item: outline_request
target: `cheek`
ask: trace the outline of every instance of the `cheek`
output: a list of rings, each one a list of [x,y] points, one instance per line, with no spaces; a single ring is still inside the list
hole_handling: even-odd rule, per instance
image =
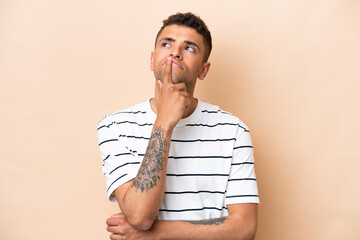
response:
[[[194,70],[195,74],[197,74],[197,75],[201,73],[202,69],[202,64],[198,64],[198,60],[196,63],[196,67],[195,65]]]

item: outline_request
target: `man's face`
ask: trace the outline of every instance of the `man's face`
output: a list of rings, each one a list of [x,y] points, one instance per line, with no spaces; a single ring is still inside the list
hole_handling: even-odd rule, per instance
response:
[[[193,29],[188,27],[177,25],[166,26],[158,37],[155,47],[155,51],[151,55],[151,70],[154,71],[155,78],[162,81],[163,77],[162,76],[166,61],[169,56],[173,56],[172,71],[172,80],[174,84],[181,82],[185,83],[188,92],[193,92],[197,78],[203,79],[207,72],[209,63],[203,63],[203,61],[205,50],[205,46],[203,42],[203,37]],[[205,67],[207,71],[203,71]]]

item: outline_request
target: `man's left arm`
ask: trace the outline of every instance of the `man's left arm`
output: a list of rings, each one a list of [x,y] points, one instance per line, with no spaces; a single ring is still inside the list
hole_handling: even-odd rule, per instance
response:
[[[144,231],[137,230],[130,225],[122,214],[113,215],[112,217],[107,220],[108,231],[112,233],[110,237],[111,240],[130,239],[135,239],[139,240],[144,239],[151,240],[174,239],[179,240],[183,239],[190,240],[200,240],[225,239],[250,240],[255,238],[257,223],[257,203],[243,203],[239,204],[232,204],[227,206],[228,208],[229,216],[221,218],[197,221],[172,221],[156,220],[150,230]]]

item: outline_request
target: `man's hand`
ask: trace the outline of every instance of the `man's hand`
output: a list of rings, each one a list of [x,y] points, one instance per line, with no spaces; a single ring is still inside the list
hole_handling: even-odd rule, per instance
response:
[[[186,91],[186,87],[185,83],[181,82],[173,85],[172,78],[172,57],[169,57],[166,61],[164,65],[163,72],[162,76],[163,76],[162,82],[158,79],[156,84],[157,116],[157,122],[166,127],[174,128],[175,126],[183,116],[187,107],[190,105],[190,100],[189,95]]]
[[[142,231],[150,229],[153,224],[162,202],[164,195],[165,188],[167,163],[172,133],[175,126],[183,116],[186,109],[190,102],[189,95],[186,91],[186,87],[184,83],[172,84],[172,63],[173,59],[171,57],[164,63],[163,70],[163,77],[162,82],[158,81],[156,92],[157,96],[156,101],[157,115],[144,157],[139,170],[135,178],[117,188],[114,192],[116,198],[123,213],[126,218],[126,222],[116,226],[124,232],[123,225],[128,231],[131,227]],[[135,233],[137,231],[132,231],[131,234]]]
[[[249,203],[243,204],[232,204],[228,205],[229,216],[224,218],[212,219],[196,221],[156,220],[150,229],[144,231],[136,229],[130,225],[123,214],[116,214],[107,220],[107,230],[112,233],[110,237],[111,240],[129,239],[146,240],[162,239],[195,240],[217,240],[221,239],[232,240],[254,240],[256,231],[257,221],[257,204]]]
[[[118,213],[118,214],[113,215],[109,218],[108,218],[106,222],[107,226],[107,231],[111,233],[110,238],[112,240],[120,240],[124,239],[128,240],[137,239],[135,240],[147,239],[151,239],[151,230],[145,231],[138,230],[131,226],[128,222],[125,217],[122,213]]]

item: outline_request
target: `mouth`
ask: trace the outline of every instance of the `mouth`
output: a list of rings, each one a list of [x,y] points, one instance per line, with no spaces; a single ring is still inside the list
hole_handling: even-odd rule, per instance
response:
[[[181,70],[185,70],[184,69],[180,63],[178,62],[173,58],[172,59],[172,65],[173,65],[179,69]],[[162,63],[161,65],[165,65],[166,63],[166,58]]]
[[[183,70],[182,66],[177,62],[173,59],[172,64],[176,66],[178,68],[182,70]]]

